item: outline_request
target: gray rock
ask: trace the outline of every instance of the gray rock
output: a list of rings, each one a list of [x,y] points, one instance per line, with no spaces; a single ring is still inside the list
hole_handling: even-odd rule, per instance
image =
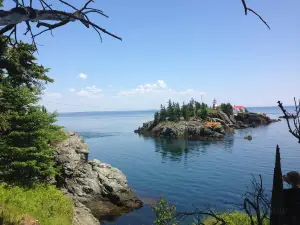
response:
[[[231,120],[233,124],[236,124],[236,120],[234,116],[235,115],[230,115],[229,119]]]
[[[226,124],[232,124],[232,122],[228,116],[227,114],[222,111],[219,111],[219,114],[223,121],[225,121]]]
[[[126,177],[119,169],[111,167],[111,165],[95,160],[87,161],[88,155],[88,147],[84,142],[83,138],[76,134],[72,133],[68,139],[61,143],[55,146],[57,150],[55,155],[55,159],[58,165],[62,167],[62,176],[57,178],[57,182],[61,189],[73,199],[78,204],[75,208],[77,211],[77,220],[82,215],[88,214],[89,211],[98,219],[103,216],[110,215],[116,216],[130,211],[133,209],[142,207],[142,202],[138,199],[133,191],[128,187]],[[88,221],[93,221],[91,216],[87,217]],[[84,205],[88,210],[80,206]]]
[[[198,120],[193,120],[195,121],[184,121],[163,123],[159,124],[151,130],[151,134],[156,137],[163,137],[179,139],[178,138],[196,139],[200,140],[205,139],[222,139],[224,136],[225,132],[222,126],[213,128],[211,127],[205,127],[204,123],[202,121]]]
[[[86,206],[81,203],[77,201],[78,202],[75,202],[74,210],[73,225],[100,225],[99,219],[98,221],[93,215],[91,211]]]

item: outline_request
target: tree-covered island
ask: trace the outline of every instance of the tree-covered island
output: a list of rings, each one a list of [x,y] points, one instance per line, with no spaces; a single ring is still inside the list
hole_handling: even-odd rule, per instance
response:
[[[272,119],[265,114],[249,112],[247,109],[238,111],[234,113],[234,107],[229,103],[223,103],[217,107],[210,107],[206,104],[191,99],[187,104],[183,103],[180,107],[180,104],[169,100],[167,106],[160,105],[160,111],[155,112],[153,120],[145,123],[134,132],[136,133],[156,137],[164,137],[177,139],[182,138],[186,139],[207,140],[219,140],[223,139],[226,133],[232,132],[236,129],[241,129],[251,127],[255,127],[259,125],[266,125],[279,120]]]

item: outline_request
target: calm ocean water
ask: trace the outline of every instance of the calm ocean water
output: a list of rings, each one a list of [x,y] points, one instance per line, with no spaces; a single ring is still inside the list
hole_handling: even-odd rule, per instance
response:
[[[75,130],[83,136],[90,149],[90,158],[96,158],[122,170],[127,177],[130,187],[135,190],[139,197],[147,199],[157,199],[161,194],[176,205],[178,210],[183,211],[194,210],[193,205],[200,207],[210,206],[219,209],[226,207],[225,202],[242,203],[241,197],[249,185],[253,175],[262,174],[264,185],[267,190],[271,190],[275,155],[275,150],[277,143],[281,148],[281,161],[284,174],[291,170],[299,170],[300,152],[300,145],[294,137],[287,130],[286,122],[283,121],[266,126],[241,130],[237,130],[235,134],[227,136],[224,141],[175,141],[147,138],[134,134],[133,130],[153,117],[153,111],[143,111],[141,112],[102,112],[70,113],[60,114],[58,123],[69,130]],[[151,224],[153,217],[150,207],[146,205],[141,209],[125,215],[110,224],[126,225],[131,224]],[[266,107],[264,108],[248,108],[254,112],[264,112],[274,119],[282,114],[277,107]],[[248,141],[244,139],[244,135],[252,135],[254,140]]]

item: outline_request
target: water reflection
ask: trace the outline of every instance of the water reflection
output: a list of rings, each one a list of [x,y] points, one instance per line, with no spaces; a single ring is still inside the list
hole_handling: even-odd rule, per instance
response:
[[[185,163],[188,159],[189,155],[195,156],[199,156],[205,154],[213,148],[216,149],[220,149],[228,152],[232,152],[234,141],[234,136],[232,134],[225,136],[224,140],[214,141],[206,141],[184,140],[177,140],[162,138],[154,138],[147,136],[139,136],[145,140],[153,141],[155,146],[155,152],[160,153],[163,160],[163,162],[170,161],[176,161],[180,162],[184,159]]]

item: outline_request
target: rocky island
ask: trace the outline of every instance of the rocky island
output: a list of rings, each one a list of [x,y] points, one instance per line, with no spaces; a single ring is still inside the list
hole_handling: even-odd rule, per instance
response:
[[[188,104],[183,104],[180,108],[179,103],[175,103],[170,100],[167,107],[161,106],[160,112],[156,112],[154,116],[154,120],[145,123],[133,132],[148,136],[170,138],[178,139],[182,138],[184,139],[207,140],[219,140],[223,139],[226,133],[232,132],[236,129],[242,129],[250,127],[255,127],[261,125],[267,125],[273,122],[277,122],[279,120],[272,119],[264,113],[253,113],[246,110],[241,110],[235,113],[234,114],[232,104],[221,104],[220,107],[212,108],[203,103],[202,104],[192,99]]]

